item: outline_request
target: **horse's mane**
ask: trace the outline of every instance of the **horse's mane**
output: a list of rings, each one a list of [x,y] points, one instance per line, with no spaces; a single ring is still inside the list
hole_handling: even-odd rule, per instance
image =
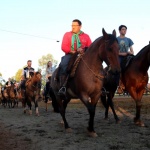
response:
[[[93,43],[90,45],[90,47],[87,49],[87,52],[90,49],[94,47],[94,48],[98,48],[100,46],[101,43],[100,43],[100,41],[103,38],[103,36],[98,37],[97,39],[95,39],[95,41],[93,41]],[[109,44],[109,46],[112,45],[114,43],[114,41],[117,41],[118,43],[117,38],[113,35],[112,34],[108,34],[108,36],[109,38],[108,38],[108,42],[109,42],[108,44]],[[107,42],[107,41],[106,41]],[[94,46],[95,46],[95,47]]]
[[[138,56],[142,54],[142,53],[146,51],[145,50],[149,45],[150,47],[150,44],[147,45],[140,50],[137,54],[136,56]]]

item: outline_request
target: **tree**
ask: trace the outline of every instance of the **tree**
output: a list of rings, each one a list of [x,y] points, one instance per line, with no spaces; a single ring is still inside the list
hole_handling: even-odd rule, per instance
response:
[[[2,77],[2,73],[0,73],[0,77]]]
[[[20,69],[16,72],[15,77],[15,79],[18,83],[20,81],[22,73],[22,69]]]
[[[41,59],[40,57],[39,61],[38,59],[39,69],[42,69],[42,82],[41,80],[42,84],[42,90],[45,85],[46,83],[45,77],[46,71],[46,66],[49,60],[50,61],[51,61],[53,65],[53,66],[57,66],[58,61],[54,59],[54,57],[50,54],[46,54],[48,55],[43,55]]]
[[[43,55],[42,58],[41,58],[38,60],[39,66],[41,69],[47,68],[46,67],[48,61],[52,61],[53,65],[57,65],[58,61],[54,59],[54,57],[50,54],[46,54],[48,55]]]

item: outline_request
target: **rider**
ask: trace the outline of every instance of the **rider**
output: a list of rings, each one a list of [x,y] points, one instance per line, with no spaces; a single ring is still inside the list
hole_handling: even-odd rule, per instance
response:
[[[3,91],[8,87],[10,87],[13,83],[11,80],[11,78],[8,78],[8,80],[5,84],[4,88],[1,90]]]
[[[123,25],[120,25],[119,28],[120,37],[119,35],[117,38],[119,45],[120,50],[119,51],[119,57],[120,65],[121,65],[123,60],[125,56],[130,55],[134,55],[133,47],[132,47],[134,43],[133,42],[131,39],[125,36],[127,31],[127,26]],[[119,85],[120,74],[119,76],[118,74],[117,81],[117,85]],[[129,61],[128,59],[128,61],[127,64]]]
[[[119,28],[120,37],[119,35],[117,38],[119,45],[120,49],[119,53],[119,57],[120,65],[122,61],[125,56],[129,55],[133,55],[134,53],[132,45],[134,44],[132,40],[129,38],[128,38],[125,36],[127,31],[127,27],[124,25],[120,25]]]
[[[25,84],[27,80],[28,79],[32,77],[34,73],[34,68],[31,67],[32,63],[31,59],[30,61],[29,59],[27,62],[27,67],[23,68],[21,80],[21,85],[20,83],[21,89],[25,90]]]
[[[66,89],[67,76],[68,76],[67,72],[67,68],[69,61],[71,58],[73,54],[77,52],[82,54],[90,45],[91,44],[91,40],[88,34],[87,34],[82,31],[81,30],[82,24],[80,20],[76,19],[72,21],[72,31],[68,32],[67,32],[64,34],[61,47],[63,52],[65,52],[65,56],[62,57],[61,62],[59,66],[60,68],[59,72],[60,86],[61,87],[58,93],[58,95],[65,95]]]
[[[13,83],[11,80],[11,78],[8,78],[8,81],[6,82],[5,87],[10,87]]]

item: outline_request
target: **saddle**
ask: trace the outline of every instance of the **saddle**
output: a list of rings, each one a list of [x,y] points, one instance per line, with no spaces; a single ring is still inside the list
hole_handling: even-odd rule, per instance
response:
[[[70,76],[68,77],[73,78],[75,74],[75,73],[80,61],[81,60],[83,55],[84,55],[84,53],[82,54],[78,54],[76,57],[75,62],[74,60],[73,64],[70,65],[70,69],[68,65],[67,71],[70,72]]]

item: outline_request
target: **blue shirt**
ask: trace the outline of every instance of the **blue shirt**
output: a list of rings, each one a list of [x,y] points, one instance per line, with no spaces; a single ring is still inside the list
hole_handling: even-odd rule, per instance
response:
[[[120,52],[124,53],[122,52],[128,52],[129,48],[134,44],[132,40],[129,38],[125,37],[123,38],[117,37],[118,42],[120,50]]]

